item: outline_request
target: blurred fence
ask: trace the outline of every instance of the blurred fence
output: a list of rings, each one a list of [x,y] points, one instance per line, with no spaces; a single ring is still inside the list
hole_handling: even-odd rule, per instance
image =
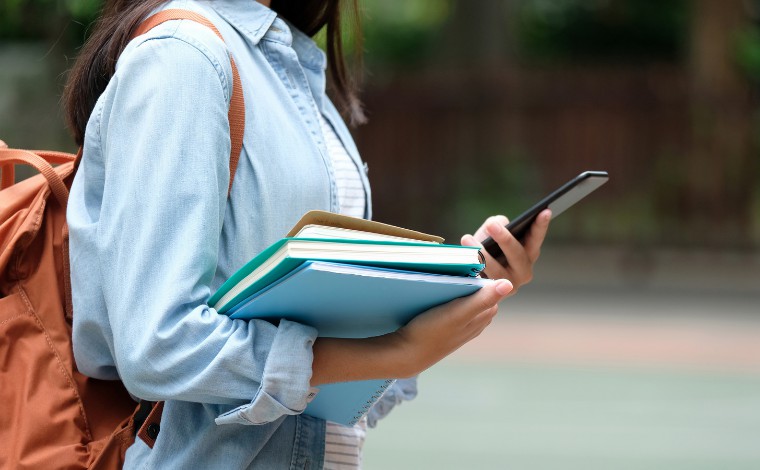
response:
[[[584,210],[571,210],[559,220],[553,236],[568,240],[643,243],[708,244],[725,235],[727,225],[732,226],[730,243],[735,246],[757,246],[757,217],[752,215],[753,199],[736,202],[730,185],[747,185],[715,173],[719,188],[710,195],[716,205],[724,208],[726,221],[717,233],[699,230],[683,222],[700,217],[697,191],[684,185],[690,167],[703,164],[691,158],[694,146],[693,96],[683,67],[663,65],[639,66],[522,68],[513,70],[427,71],[423,74],[407,75],[370,87],[366,100],[371,122],[355,132],[363,157],[370,163],[376,218],[455,236],[491,212],[506,212],[513,216],[559,184],[586,169],[607,169],[612,177],[604,192],[584,202]],[[751,124],[752,112],[749,99],[734,103],[721,101],[716,113]]]
[[[460,234],[474,229],[489,214],[500,213],[515,216],[553,188],[585,169],[603,169],[611,172],[611,182],[577,208],[567,212],[552,225],[553,242],[604,243],[639,246],[760,247],[760,199],[757,152],[753,98],[697,97],[684,65],[555,65],[549,66],[484,69],[428,68],[418,72],[372,77],[364,95],[371,122],[354,131],[362,155],[369,163],[376,219],[443,235],[456,243]],[[63,78],[59,55],[41,44],[3,44],[0,52],[0,138],[17,147],[46,147],[73,150],[63,125],[58,101]],[[715,123],[700,127],[699,110]]]

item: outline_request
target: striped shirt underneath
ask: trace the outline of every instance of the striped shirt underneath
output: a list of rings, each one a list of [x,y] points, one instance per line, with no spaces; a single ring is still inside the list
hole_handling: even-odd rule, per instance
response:
[[[324,470],[337,470],[360,469],[362,465],[362,449],[365,439],[367,426],[365,417],[352,427],[342,425],[328,421],[326,425],[325,442],[325,449]]]
[[[331,161],[338,191],[339,213],[346,215],[362,218],[365,214],[366,196],[357,165],[348,154],[339,138],[330,124],[320,115],[320,122],[327,152]]]
[[[359,171],[354,161],[350,157],[332,127],[320,114],[320,123],[328,155],[331,160],[336,181],[338,193],[339,213],[356,217],[364,217],[366,198]],[[367,422],[366,417],[352,427],[345,426],[328,421],[326,425],[326,435],[324,469],[329,470],[337,470],[360,469],[362,464],[362,448],[366,434]]]

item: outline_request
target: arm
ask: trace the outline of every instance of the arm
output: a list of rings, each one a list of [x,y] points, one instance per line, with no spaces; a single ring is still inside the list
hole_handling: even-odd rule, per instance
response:
[[[229,178],[230,143],[227,110],[231,83],[228,63],[214,57],[227,58],[222,44],[216,54],[183,40],[173,37],[148,40],[124,54],[106,94],[99,129],[106,174],[96,244],[99,258],[103,292],[113,338],[113,354],[121,378],[134,396],[150,400],[172,399],[204,403],[242,405],[235,415],[222,422],[263,423],[304,410],[311,374],[312,344],[317,332],[310,328],[283,320],[278,327],[264,321],[238,321],[218,314],[206,305],[216,267]]]
[[[373,427],[401,401],[413,399],[416,395],[416,375],[434,363],[440,360],[477,335],[490,323],[497,311],[496,303],[511,291],[510,282],[500,280],[485,287],[475,294],[432,309],[422,314],[398,331],[381,337],[358,340],[319,338],[314,347],[314,374],[312,378],[312,386],[323,382],[394,377],[400,378],[372,408],[368,416],[368,425]]]
[[[312,386],[333,382],[389,378],[406,378],[415,376],[450,354],[470,340],[476,337],[490,324],[497,311],[497,303],[512,290],[512,285],[504,280],[498,280],[469,296],[455,300],[432,309],[416,317],[408,324],[395,332],[378,337],[363,339],[319,338],[314,345],[313,373],[311,381]]]

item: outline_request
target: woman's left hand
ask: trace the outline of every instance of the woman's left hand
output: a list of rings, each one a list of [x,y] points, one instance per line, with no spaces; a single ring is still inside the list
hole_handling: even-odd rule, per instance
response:
[[[486,259],[485,276],[492,279],[504,278],[510,280],[515,287],[509,295],[516,293],[519,287],[531,281],[533,274],[533,266],[537,261],[551,218],[551,211],[547,209],[540,213],[526,235],[523,246],[505,227],[509,221],[505,216],[501,215],[489,217],[473,235],[464,235],[461,240],[461,245],[482,247],[481,241],[490,236],[496,242],[505,255],[506,259],[495,260],[486,250],[481,250]]]

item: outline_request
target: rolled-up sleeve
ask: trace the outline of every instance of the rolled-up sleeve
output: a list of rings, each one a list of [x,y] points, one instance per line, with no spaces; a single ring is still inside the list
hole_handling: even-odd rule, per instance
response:
[[[305,326],[281,319],[278,332],[265,365],[262,384],[252,402],[222,415],[216,419],[217,424],[237,423],[242,424],[261,424],[273,421],[285,414],[296,414],[302,412],[307,404],[306,396],[301,391],[309,389],[309,380],[311,373],[311,362],[305,363],[302,357],[310,355],[316,331],[304,333]],[[296,385],[293,380],[301,380]]]
[[[285,320],[276,325],[262,320],[240,321],[221,315],[207,305],[216,268],[228,186],[230,141],[227,115],[232,76],[224,49],[210,51],[204,45],[173,37],[157,37],[131,48],[120,58],[118,70],[106,91],[98,128],[105,173],[97,239],[99,274],[113,339],[112,352],[121,379],[132,394],[144,400],[175,400],[238,406],[233,411],[219,417],[218,423],[263,424],[287,414],[301,413],[306,405],[311,375],[312,347],[317,332],[312,328]]]
[[[386,416],[398,405],[405,401],[409,401],[415,398],[418,392],[417,387],[417,376],[412,378],[400,379],[395,382],[372,407],[367,415],[368,426],[373,428],[377,426],[378,421]]]

